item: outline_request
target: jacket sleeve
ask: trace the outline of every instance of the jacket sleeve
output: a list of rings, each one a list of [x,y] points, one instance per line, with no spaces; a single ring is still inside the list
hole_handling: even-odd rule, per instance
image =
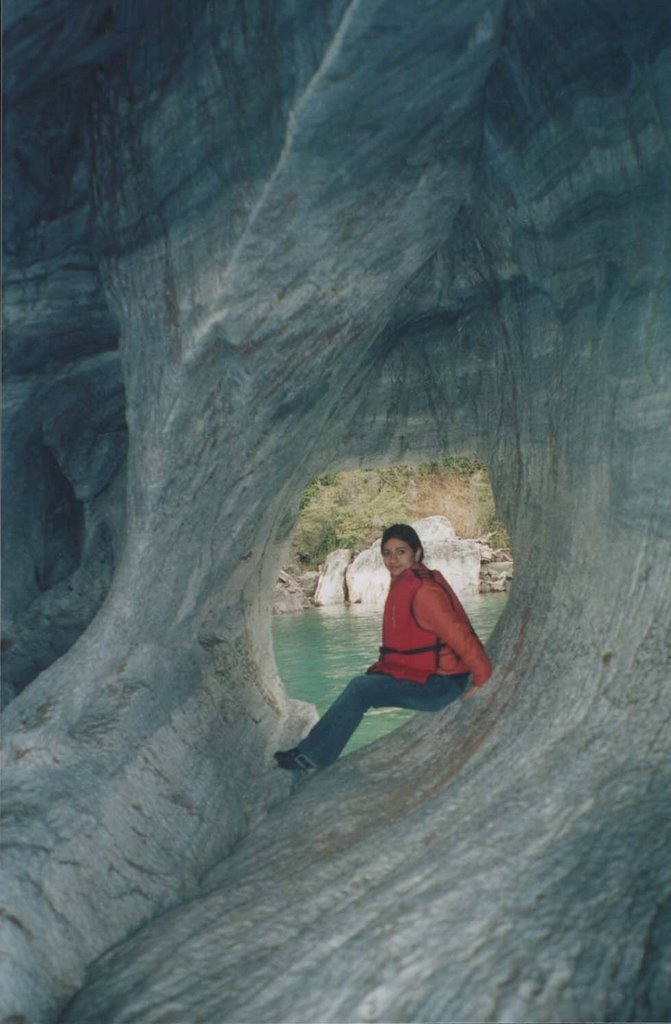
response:
[[[453,607],[447,594],[440,585],[433,581],[426,581],[420,588],[415,596],[413,608],[415,616],[420,626],[437,634],[463,662],[465,670],[472,674],[472,684],[477,687],[484,685],[492,674],[492,665],[479,639],[472,628],[465,612],[457,600]]]

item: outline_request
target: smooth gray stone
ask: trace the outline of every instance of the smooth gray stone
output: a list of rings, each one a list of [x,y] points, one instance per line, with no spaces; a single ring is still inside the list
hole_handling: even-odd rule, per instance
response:
[[[123,29],[127,5],[114,10],[115,24],[51,37],[41,21],[10,11],[18,115],[25,118],[67,78],[80,136],[71,163],[91,176],[90,235],[63,228],[63,250],[78,236],[104,285],[105,316],[118,328],[129,434],[123,546],[104,605],[79,641],[10,703],[3,721],[2,1010],[34,1022],[266,1021],[659,1020],[671,1009],[670,901],[671,458],[668,413],[671,402],[669,175],[671,36],[668,11],[659,3],[442,2],[138,4],[122,52],[84,73],[96,39]],[[315,712],[286,698],[273,663],[270,600],[305,485],[320,472],[475,452],[486,461],[515,557],[515,581],[491,649],[496,674],[474,701],[414,720],[397,733],[297,785],[272,764],[272,752],[305,734]],[[71,276],[46,274],[43,324],[70,308]],[[71,434],[50,430],[63,465],[81,467]],[[37,388],[41,358],[15,363],[22,388]],[[109,467],[105,448],[90,462],[92,495]],[[23,346],[16,291],[9,312],[17,353]],[[58,1],[54,16],[76,17],[75,4]],[[111,348],[87,349],[78,330],[81,360]],[[35,56],[47,38],[54,43],[44,63]]]

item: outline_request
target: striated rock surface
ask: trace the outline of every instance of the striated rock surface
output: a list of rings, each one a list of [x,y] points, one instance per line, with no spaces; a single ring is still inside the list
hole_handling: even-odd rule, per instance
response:
[[[314,599],[315,606],[342,605],[346,599],[346,592],[345,581],[346,571],[352,559],[352,552],[348,549],[338,549],[329,553],[320,576]]]
[[[35,1024],[352,1020],[661,1020],[671,1008],[670,706],[671,536],[669,197],[671,30],[668,6],[656,2],[429,0],[108,3],[5,4],[7,177],[6,368],[9,385],[7,481],[11,608],[23,662],[36,634],[68,607],[67,581],[90,566],[76,618],[88,618],[101,601],[96,564],[113,576],[106,597],[85,633],[7,706],[3,721],[0,982],[3,1015]],[[286,698],[273,663],[270,629],[272,593],[305,485],[320,472],[475,452],[487,462],[500,515],[515,550],[515,581],[491,648],[496,673],[477,699],[413,721],[392,736],[296,786],[272,764],[272,750],[295,743],[315,712]],[[59,586],[64,591],[28,625],[20,617]],[[22,678],[58,652],[52,645]],[[78,398],[64,402],[70,374]]]
[[[478,592],[479,588],[481,556],[480,548],[477,542],[457,539],[454,529],[447,518],[439,515],[426,518],[412,523],[423,544],[426,565],[443,573],[459,596]],[[346,572],[346,584],[348,600],[352,604],[358,603],[382,607],[386,598],[389,586],[389,575],[382,562],[379,540],[353,559]]]
[[[125,515],[125,466],[127,439],[124,411],[125,398],[117,353],[110,352],[69,361],[64,366],[50,366],[17,379],[9,372],[4,387],[5,455],[3,466],[5,504],[3,538],[3,705],[74,643],[104,601],[123,542]]]
[[[2,701],[3,705],[75,642],[105,599],[124,538],[126,448],[125,392],[118,349],[118,326],[105,296],[95,244],[91,206],[87,124],[94,71],[83,55],[94,44],[90,33],[104,25],[105,5],[97,0],[73,14],[68,4],[54,3],[36,17],[27,4],[6,3],[2,12],[7,58],[4,75],[3,194],[3,359]],[[67,24],[69,40],[61,34]]]

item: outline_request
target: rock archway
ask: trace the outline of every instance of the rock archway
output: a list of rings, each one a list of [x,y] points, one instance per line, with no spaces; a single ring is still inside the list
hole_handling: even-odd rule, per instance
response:
[[[22,75],[16,116],[28,115],[69,69],[86,85],[73,100],[80,160],[92,187],[84,242],[119,332],[130,440],[125,542],[106,602],[83,637],[13,702],[5,714],[3,931],[5,1012],[47,1022],[63,1011],[66,1021],[229,1020],[650,1019],[669,1010],[668,694],[669,556],[669,19],[659,4],[379,3],[136,5],[131,26],[124,5],[97,4],[45,63],[33,59],[55,24],[8,15]],[[418,722],[316,777],[289,798],[290,781],[270,766],[270,751],[299,733],[310,711],[287,702],[274,669],[268,629],[271,588],[305,483],[327,469],[476,450],[485,458],[516,555],[516,581],[495,645],[496,675],[476,703]],[[84,975],[86,966],[123,939],[118,948]]]

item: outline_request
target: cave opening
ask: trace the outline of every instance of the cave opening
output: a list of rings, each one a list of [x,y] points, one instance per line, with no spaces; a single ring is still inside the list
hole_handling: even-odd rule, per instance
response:
[[[379,540],[386,526],[396,522],[412,523],[425,547],[426,565],[439,569],[452,584],[483,644],[487,644],[504,610],[515,570],[509,535],[498,515],[487,465],[476,454],[421,462],[327,472],[316,477],[304,491],[287,558],[276,586],[271,625],[276,666],[288,696],[314,705],[321,717],[351,679],[360,674],[376,659],[381,637],[381,619],[389,578],[379,553]],[[345,755],[361,749],[407,722],[417,713],[403,708],[371,708],[343,751]]]

